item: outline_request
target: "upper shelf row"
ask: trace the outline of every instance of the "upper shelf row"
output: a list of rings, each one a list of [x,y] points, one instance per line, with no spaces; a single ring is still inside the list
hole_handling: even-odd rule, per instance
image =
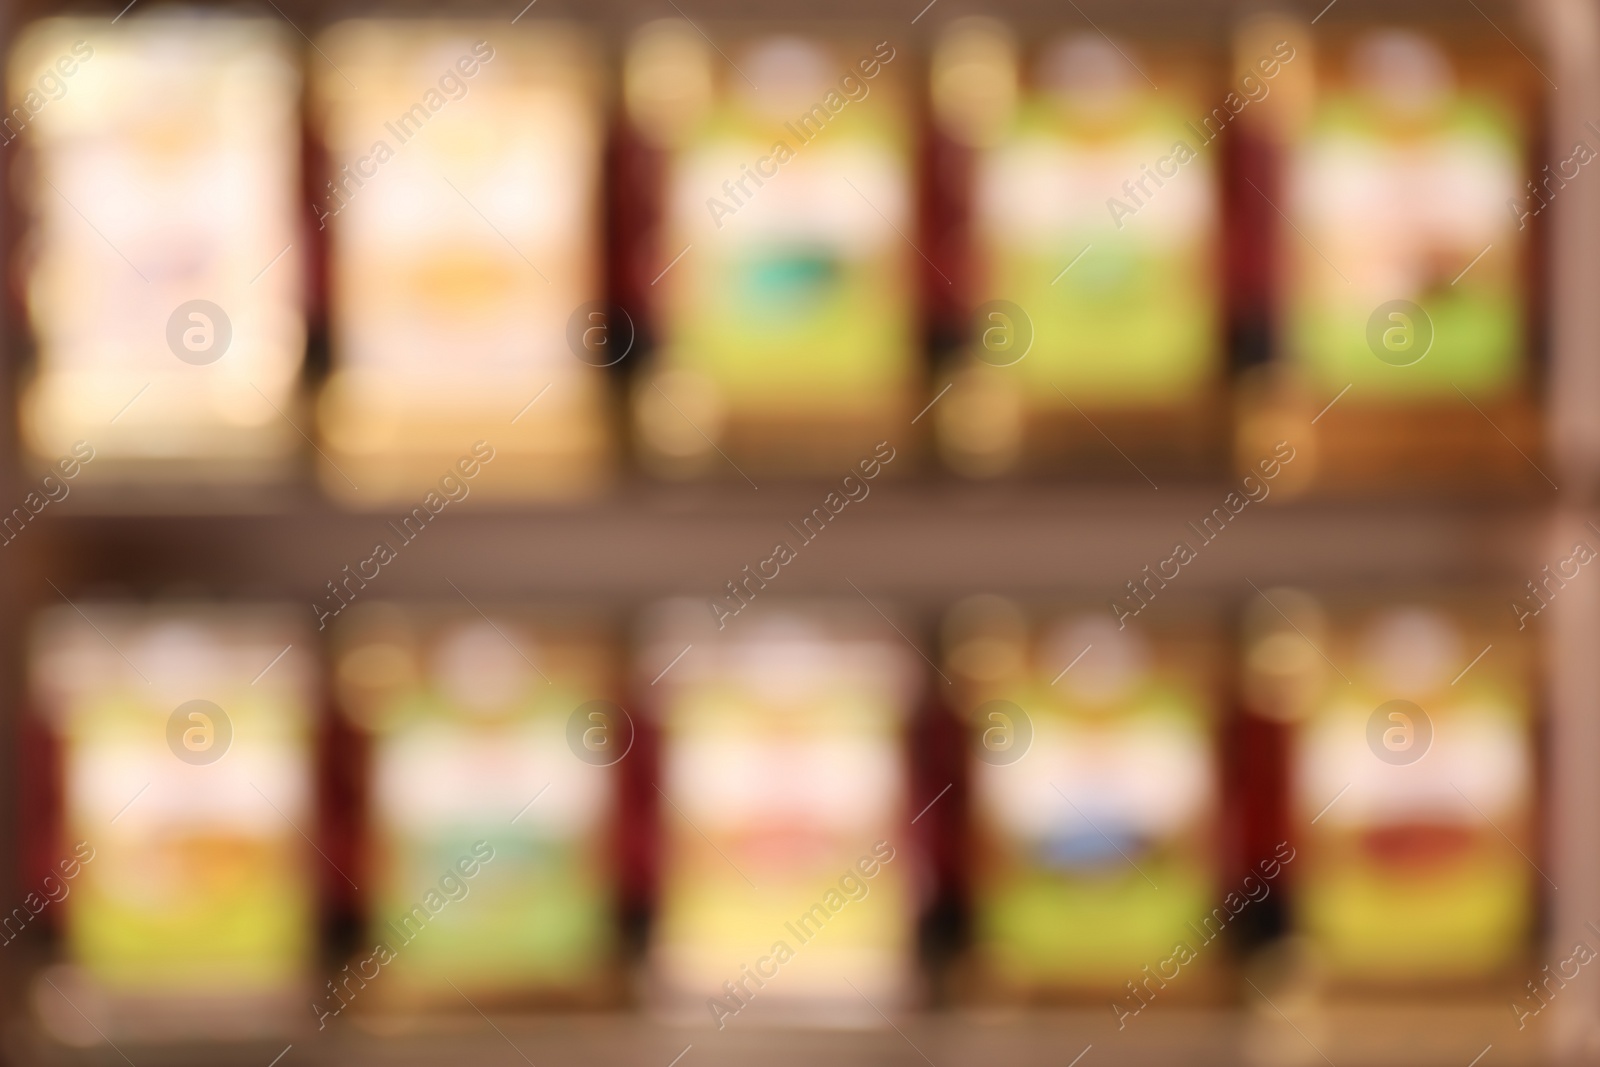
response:
[[[613,69],[585,27],[527,18],[514,25],[430,20],[348,20],[301,41],[283,22],[190,14],[44,20],[26,27],[8,60],[13,189],[26,223],[12,262],[30,331],[19,419],[33,457],[89,481],[273,481],[309,457],[327,491],[355,506],[391,504],[494,458],[489,495],[566,496],[602,485],[625,451],[663,477],[840,475],[889,448],[975,478],[1039,472],[1140,477],[1273,468],[1291,450],[1279,488],[1550,487],[1537,400],[1545,313],[1537,281],[1543,211],[1595,156],[1600,131],[1542,129],[1543,72],[1491,23],[1320,26],[1271,15],[1239,24],[1230,49],[1209,51],[1067,25],[1041,35],[978,19],[951,21],[921,53],[885,34],[757,32],[671,20],[641,26]]]

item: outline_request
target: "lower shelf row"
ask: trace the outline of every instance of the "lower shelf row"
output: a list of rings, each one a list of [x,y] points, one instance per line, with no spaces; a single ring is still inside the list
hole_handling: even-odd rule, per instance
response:
[[[881,1022],[898,1011],[935,1004],[1084,1003],[1122,1028],[1153,1004],[1215,1001],[1239,960],[1277,951],[1297,980],[1334,990],[1507,991],[1533,976],[1541,897],[1539,737],[1529,620],[1472,591],[1365,596],[1270,588],[1246,606],[1154,601],[1140,609],[973,596],[930,620],[877,601],[754,601],[734,615],[690,600],[658,602],[624,625],[599,613],[521,605],[356,603],[317,633],[279,604],[83,603],[41,613],[30,632],[30,713],[21,718],[23,897],[0,919],[0,942],[33,935],[62,961],[34,1010],[67,1038],[90,1016],[101,1031],[168,1038],[335,1025],[338,1017],[532,1005],[609,1006],[641,1000],[669,1015],[726,1027],[734,1018]],[[1529,982],[1523,1012],[1536,1015],[1544,1002]]]

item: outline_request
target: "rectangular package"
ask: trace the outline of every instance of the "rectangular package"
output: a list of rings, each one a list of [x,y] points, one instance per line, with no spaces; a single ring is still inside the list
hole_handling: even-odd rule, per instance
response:
[[[973,831],[974,989],[988,997],[1106,996],[1120,1020],[1139,1013],[1152,998],[1192,1001],[1205,996],[1225,951],[1209,946],[1241,911],[1219,883],[1221,796],[1215,697],[1218,651],[1214,634],[1202,625],[1120,628],[1104,610],[1031,612],[998,597],[977,597],[953,607],[946,620],[947,671],[956,685],[957,712],[969,728]]]
[[[1290,799],[1298,826],[1293,919],[1314,947],[1320,971],[1337,985],[1451,987],[1503,978],[1530,950],[1539,884],[1530,645],[1479,597],[1413,596],[1366,600],[1320,598],[1297,590],[1271,590],[1272,607],[1262,603],[1250,616],[1246,675],[1259,711],[1290,725]]]
[[[22,433],[32,453],[52,460],[85,439],[100,457],[85,473],[93,480],[168,478],[240,481],[283,475],[303,441],[293,424],[305,341],[298,44],[282,21],[170,15],[142,17],[136,12],[121,21],[50,19],[28,25],[11,52],[7,95],[20,102],[3,121],[14,162],[25,155],[31,165],[13,170],[29,230],[22,244],[28,315],[38,359],[22,400]]]
[[[993,474],[1025,465],[1105,462],[1133,474],[1081,413],[1089,412],[1123,447],[1168,467],[1196,461],[1198,445],[1219,443],[1213,413],[1222,366],[1221,199],[1222,145],[1241,97],[1191,48],[1182,55],[1149,43],[1110,39],[1087,30],[1028,44],[999,22],[974,18],[953,23],[941,40],[930,71],[933,102],[942,132],[959,148],[936,179],[956,184],[959,159],[968,171],[966,201],[971,271],[965,350],[953,368],[957,384],[936,414],[946,459],[966,474]],[[1271,88],[1252,80],[1258,96]]]
[[[326,180],[316,180],[314,209],[328,242],[333,373],[320,399],[320,422],[332,465],[321,470],[328,490],[354,503],[398,500],[436,478],[469,443],[485,437],[499,457],[482,491],[503,497],[581,492],[594,486],[610,454],[604,365],[622,357],[581,343],[602,295],[600,232],[602,105],[596,53],[575,26],[528,21],[517,26],[434,20],[358,20],[339,23],[321,35],[311,70],[314,125],[327,153]],[[618,336],[613,347],[623,351],[632,339]]]
[[[82,841],[94,854],[77,875],[65,913],[67,984],[107,1007],[102,1025],[116,1032],[175,1037],[261,1032],[301,1018],[303,992],[317,948],[316,867],[323,864],[305,835],[317,833],[313,778],[313,662],[304,630],[286,607],[200,605],[151,607],[84,603],[48,610],[34,627],[30,658],[34,703],[58,737],[63,784],[60,850]]]
[[[687,23],[671,20],[646,25],[632,43],[627,62],[627,102],[638,136],[661,151],[660,227],[643,287],[655,302],[660,337],[654,366],[637,387],[635,410],[645,462],[662,473],[736,475],[716,450],[754,467],[809,474],[879,439],[884,423],[914,414],[918,347],[912,113],[904,40],[718,33],[715,47]]]
[[[1533,284],[1533,233],[1552,218],[1542,213],[1600,141],[1563,144],[1552,150],[1552,167],[1529,181],[1538,77],[1511,43],[1489,33],[1391,26],[1296,37],[1297,56],[1283,78],[1305,82],[1300,99],[1277,116],[1282,173],[1261,175],[1261,214],[1276,221],[1271,255],[1282,264],[1277,363],[1270,381],[1272,414],[1246,419],[1246,441],[1285,436],[1287,421],[1315,447],[1298,476],[1332,487],[1520,487],[1542,491],[1547,481],[1530,465],[1540,454],[1536,367],[1532,358],[1539,306]]]
[[[683,1017],[725,1028],[766,1020],[880,1023],[874,1009],[905,1005],[913,992],[917,876],[907,800],[904,731],[922,676],[911,649],[866,606],[780,604],[717,628],[704,601],[672,601],[648,615],[637,670],[643,685],[681,652],[681,658],[655,684],[661,744],[659,788],[662,852],[659,900],[650,955],[654,980],[663,1008]]]
[[[378,604],[350,614],[337,628],[337,686],[344,715],[368,738],[366,932],[353,959],[321,1003],[328,1014],[427,1005],[465,1010],[462,993],[479,1005],[553,1001],[576,1003],[613,995],[616,924],[612,830],[616,814],[617,764],[631,748],[631,719],[616,702],[614,657],[600,630],[582,619],[491,608],[487,617],[468,611]]]

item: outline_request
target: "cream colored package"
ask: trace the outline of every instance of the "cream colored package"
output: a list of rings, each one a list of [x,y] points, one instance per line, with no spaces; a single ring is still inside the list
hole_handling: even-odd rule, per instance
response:
[[[87,440],[100,458],[87,473],[95,480],[169,478],[257,481],[280,473],[304,441],[292,423],[305,338],[299,115],[300,75],[287,26],[271,21],[165,16],[108,20],[48,19],[26,27],[10,56],[5,132],[28,229],[22,244],[28,316],[36,348],[36,368],[24,391],[22,425],[28,449],[48,461]]]
[[[319,419],[331,463],[322,470],[325,487],[357,504],[390,502],[433,480],[474,440],[489,440],[500,459],[484,489],[490,496],[565,494],[594,485],[608,455],[603,366],[612,354],[569,342],[569,324],[587,308],[601,314],[598,201],[602,140],[596,66],[585,39],[571,27],[404,20],[340,22],[321,36],[318,47],[329,59],[311,67],[314,125],[327,151],[326,172],[315,180],[313,209],[328,242],[333,373],[321,397]]]

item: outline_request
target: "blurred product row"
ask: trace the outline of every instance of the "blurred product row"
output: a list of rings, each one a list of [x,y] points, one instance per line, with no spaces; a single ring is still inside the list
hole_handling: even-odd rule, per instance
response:
[[[285,23],[213,14],[133,13],[117,21],[50,18],[25,27],[9,58],[4,131],[25,232],[12,260],[33,342],[20,413],[27,448],[46,463],[85,440],[97,451],[90,481],[271,481],[310,461],[328,492],[359,508],[407,497],[481,438],[502,455],[491,495],[577,496],[606,484],[627,452],[658,476],[825,475],[892,429],[923,436],[924,453],[966,477],[1059,473],[1138,478],[1136,470],[1219,472],[1308,424],[1304,484],[1351,489],[1413,485],[1543,489],[1521,454],[1540,455],[1542,308],[1536,289],[1541,214],[1593,155],[1590,130],[1544,130],[1538,74],[1514,43],[1473,22],[1381,27],[1263,16],[1240,24],[1226,46],[960,20],[922,36],[646,23],[624,41],[614,62],[593,28],[526,18],[519,25],[391,18],[337,22],[305,45]]]
[[[261,605],[87,603],[42,613],[32,629],[24,766],[25,896],[0,918],[5,942],[57,932],[60,961],[43,974],[107,1034],[218,1035],[479,1006],[644,1004],[688,1021],[843,1020],[933,1003],[1082,1002],[1126,1022],[1152,1004],[1217,1001],[1251,951],[1286,933],[1303,934],[1317,989],[1437,992],[1518,986],[1533,957],[1542,896],[1534,648],[1479,597],[1423,594],[1400,602],[1274,589],[1238,614],[1187,604],[1123,629],[1108,610],[978,596],[956,603],[924,631],[916,616],[852,601],[771,602],[719,629],[703,601],[661,601],[634,620],[626,652],[616,621],[572,611],[355,604],[319,638],[287,608]],[[65,1040],[99,1040],[40,980],[35,1011]]]

